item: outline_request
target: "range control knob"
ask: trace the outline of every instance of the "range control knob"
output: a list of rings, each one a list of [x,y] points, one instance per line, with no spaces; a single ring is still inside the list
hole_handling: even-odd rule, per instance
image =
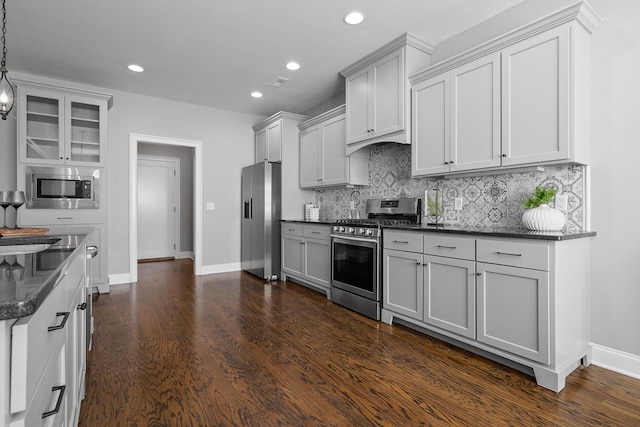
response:
[[[338,231],[342,232],[345,232],[345,227],[344,226],[340,226],[340,230]]]
[[[359,228],[358,233],[359,234],[364,235],[366,232],[367,231],[363,228]]]
[[[369,229],[366,230],[366,235],[368,236],[372,236],[373,234],[373,230]]]
[[[348,233],[353,234],[355,233],[355,228],[351,227],[349,227],[348,232]]]
[[[334,226],[333,229],[334,232],[339,232],[340,228],[339,226]]]

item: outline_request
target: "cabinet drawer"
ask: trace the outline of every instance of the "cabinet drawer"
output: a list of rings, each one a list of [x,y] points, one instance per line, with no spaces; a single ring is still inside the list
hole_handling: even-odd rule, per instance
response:
[[[423,252],[423,237],[422,233],[406,231],[388,230],[383,230],[383,244],[385,249],[389,249],[421,253]]]
[[[32,315],[19,319],[12,328],[11,363],[11,413],[24,411],[34,392],[42,374],[44,368],[59,340],[64,339],[69,322],[69,315],[66,303],[66,288],[65,275],[60,282],[56,285],[36,312]],[[50,332],[49,328],[56,328]]]
[[[331,228],[330,226],[314,225],[308,225],[304,224],[304,237],[325,240],[330,240],[330,232]]]
[[[299,236],[304,236],[303,225],[304,224],[298,223],[284,222],[286,223],[282,223],[281,228],[281,233],[284,234]]]
[[[65,348],[60,340],[53,350],[54,357],[52,357],[45,369],[40,383],[34,392],[34,396],[26,411],[13,419],[10,427],[21,427],[25,426],[32,427],[41,427],[61,426],[66,416],[66,410],[68,399],[69,388],[61,389],[60,386],[65,386],[64,368],[65,358]],[[46,413],[55,412],[56,406],[59,411],[50,415]],[[43,414],[48,415],[43,419]]]
[[[491,240],[477,239],[477,261],[503,265],[527,268],[548,271],[550,268],[550,258],[551,248],[548,243],[520,242],[511,241]]]
[[[424,253],[430,255],[442,256],[461,259],[475,260],[475,239],[464,237],[457,237],[439,234],[430,234],[428,233],[424,235]]]

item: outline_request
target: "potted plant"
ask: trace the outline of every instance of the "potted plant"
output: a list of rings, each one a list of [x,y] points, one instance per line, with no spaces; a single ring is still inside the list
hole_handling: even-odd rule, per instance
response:
[[[427,224],[433,226],[444,226],[443,216],[444,212],[444,208],[441,193],[439,188],[435,188],[427,191],[426,204],[426,212],[428,217]]]
[[[566,220],[564,214],[560,211],[548,205],[555,197],[557,190],[552,187],[539,186],[535,188],[533,195],[525,199],[522,204],[527,209],[522,217],[522,222],[527,229],[538,231],[556,231],[560,230],[564,227]]]

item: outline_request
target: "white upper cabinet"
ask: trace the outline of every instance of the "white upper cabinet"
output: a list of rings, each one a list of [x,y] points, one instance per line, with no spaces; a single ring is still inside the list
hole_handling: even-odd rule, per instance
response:
[[[586,3],[578,3],[549,16],[411,76],[412,92],[412,173],[414,177],[535,165],[570,163],[588,164],[590,137],[590,35],[599,18]]]
[[[433,47],[409,34],[404,34],[340,72],[345,78],[346,104],[346,131],[347,155],[371,144],[381,142],[411,143],[409,136],[410,122],[410,88],[408,82],[408,75],[422,69],[430,64],[430,58]]]
[[[255,132],[255,154],[256,152],[255,162],[258,163],[263,161],[276,162],[281,162],[282,158],[281,152],[282,142],[282,132],[283,120],[279,119],[274,122],[267,125],[263,128]]]
[[[345,107],[341,106],[299,124],[300,134],[300,188],[316,188],[345,185],[368,185],[369,178],[368,173],[368,167],[369,159],[366,152],[360,152],[350,156],[346,156],[345,138],[346,132]]]
[[[467,170],[500,165],[500,59],[497,53],[468,63],[451,71],[440,74],[419,83],[413,87],[412,106],[412,133],[413,137],[412,154],[412,176],[418,176]]]
[[[571,27],[566,25],[512,45],[502,51],[502,124],[503,136],[502,141],[503,165],[514,165],[570,159],[572,153],[570,149],[570,64],[571,60],[570,37]]]
[[[81,92],[58,90],[29,83],[18,82],[18,141],[20,161],[25,163],[104,166],[106,162],[107,130],[107,112],[110,95],[102,94],[87,94]]]

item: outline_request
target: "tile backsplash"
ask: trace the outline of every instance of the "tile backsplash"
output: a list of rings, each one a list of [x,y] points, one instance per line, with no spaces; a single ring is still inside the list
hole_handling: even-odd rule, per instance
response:
[[[521,217],[525,210],[522,206],[522,201],[530,195],[536,186],[551,186],[557,189],[559,194],[566,194],[568,198],[566,229],[570,231],[584,230],[585,166],[546,166],[544,170],[460,178],[429,178],[415,179],[411,177],[411,146],[396,144],[372,145],[370,155],[370,186],[316,190],[316,202],[320,208],[320,217],[328,221],[347,217],[351,200],[353,201],[361,216],[365,217],[365,201],[370,198],[389,198],[412,197],[424,199],[425,191],[437,187],[442,191],[444,206],[444,222],[449,225],[492,226],[499,227],[522,228]],[[455,198],[462,198],[462,210],[454,210]],[[422,222],[426,221],[423,202],[423,211]]]

